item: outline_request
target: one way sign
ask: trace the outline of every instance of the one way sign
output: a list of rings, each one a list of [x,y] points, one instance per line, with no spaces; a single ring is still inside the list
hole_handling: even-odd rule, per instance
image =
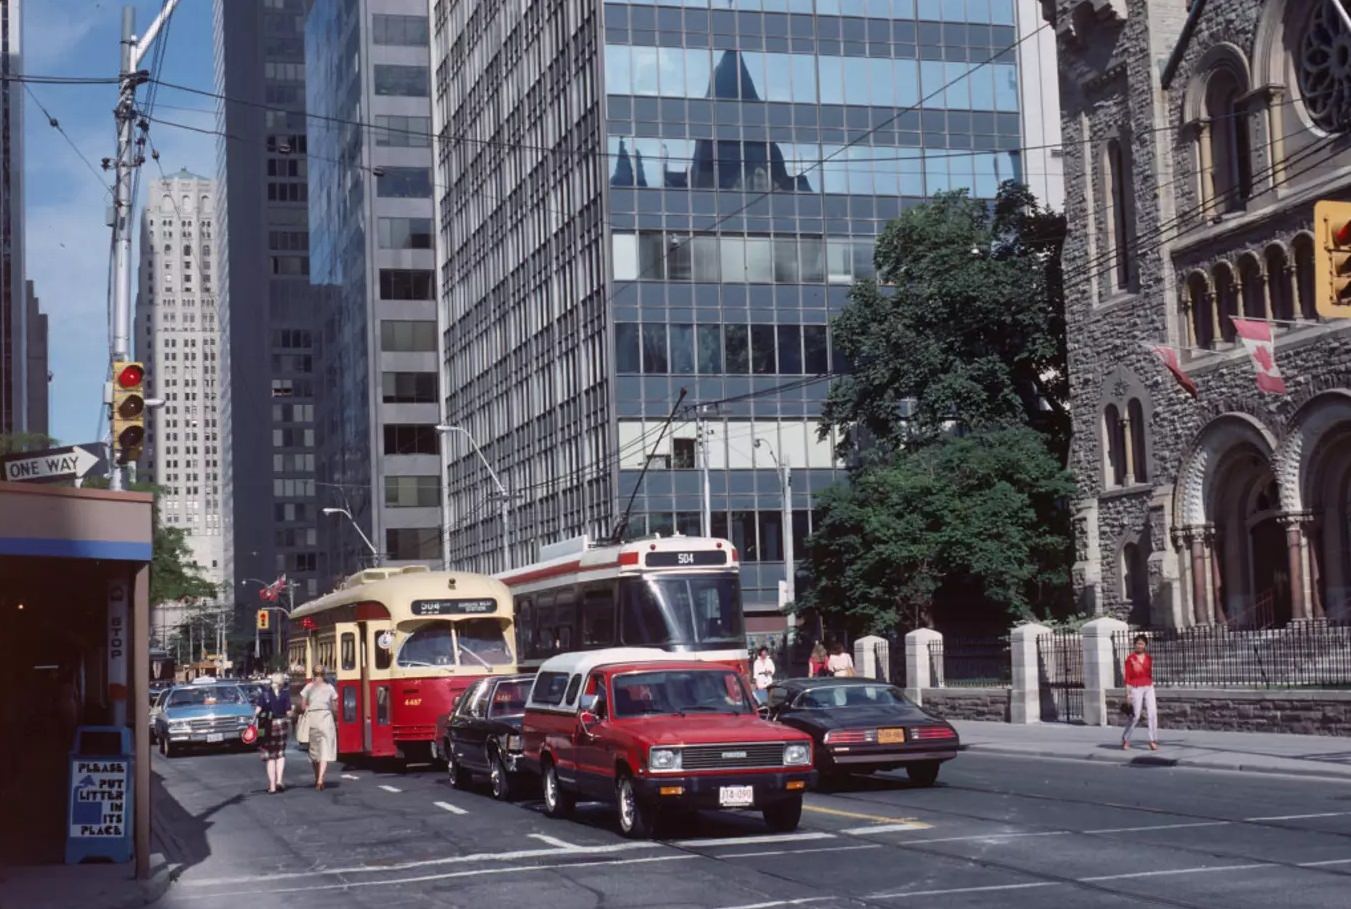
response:
[[[57,482],[82,478],[98,467],[106,467],[106,446],[102,443],[85,443],[40,451],[20,453],[0,458],[4,480],[14,482]]]

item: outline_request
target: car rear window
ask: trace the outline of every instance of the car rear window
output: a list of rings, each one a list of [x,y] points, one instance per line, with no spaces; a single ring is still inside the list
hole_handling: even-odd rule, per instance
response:
[[[550,706],[556,706],[561,704],[568,685],[568,674],[556,672],[540,672],[537,677],[532,691],[531,702],[535,704]]]
[[[488,715],[494,717],[518,716],[523,713],[530,682],[526,680],[499,683],[494,691]]]

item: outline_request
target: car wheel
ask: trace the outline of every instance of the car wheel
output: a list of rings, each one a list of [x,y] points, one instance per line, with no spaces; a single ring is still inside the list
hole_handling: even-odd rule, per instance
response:
[[[500,754],[494,751],[490,758],[490,783],[493,797],[501,801],[511,801],[513,793],[513,782],[510,775]]]
[[[456,759],[452,751],[447,747],[446,756],[448,781],[452,787],[458,790],[465,790],[470,787],[472,780],[471,773],[465,769]]]
[[[161,752],[165,758],[173,758],[178,756],[181,752],[181,747],[165,739],[161,739]]]
[[[552,761],[546,759],[542,774],[543,778],[542,783],[544,802],[544,813],[551,818],[558,818],[565,817],[570,814],[575,804],[575,799],[573,795],[564,791]]]
[[[776,802],[765,807],[762,812],[766,824],[773,830],[777,832],[789,832],[795,830],[799,825],[803,807],[803,799],[800,795],[794,798]]]
[[[936,761],[926,761],[906,766],[906,770],[910,781],[918,786],[933,786],[939,774],[940,763]]]
[[[616,787],[617,816],[621,833],[625,836],[634,839],[645,839],[651,837],[654,825],[655,813],[654,807],[643,803],[639,798],[630,775],[626,773],[620,775]]]

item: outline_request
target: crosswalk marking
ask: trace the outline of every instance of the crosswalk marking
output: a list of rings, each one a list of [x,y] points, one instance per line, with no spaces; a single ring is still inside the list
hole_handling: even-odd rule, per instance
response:
[[[841,829],[837,832],[847,835],[866,835],[923,829],[930,829],[930,825],[918,822],[908,822],[871,825]]]
[[[385,784],[380,784],[378,788],[391,793],[399,793],[403,791],[399,788]]]
[[[358,775],[344,773],[340,775],[342,779],[356,781],[360,779]]]
[[[437,807],[456,815],[464,815],[468,813],[467,810],[443,801],[436,801],[432,803]]]

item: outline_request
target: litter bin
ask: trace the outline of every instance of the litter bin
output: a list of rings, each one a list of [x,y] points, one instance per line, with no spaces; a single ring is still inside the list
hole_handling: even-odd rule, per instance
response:
[[[82,726],[77,728],[74,746],[69,754],[68,819],[65,860],[68,865],[88,861],[127,862],[133,858],[133,755],[131,729],[115,726]]]

